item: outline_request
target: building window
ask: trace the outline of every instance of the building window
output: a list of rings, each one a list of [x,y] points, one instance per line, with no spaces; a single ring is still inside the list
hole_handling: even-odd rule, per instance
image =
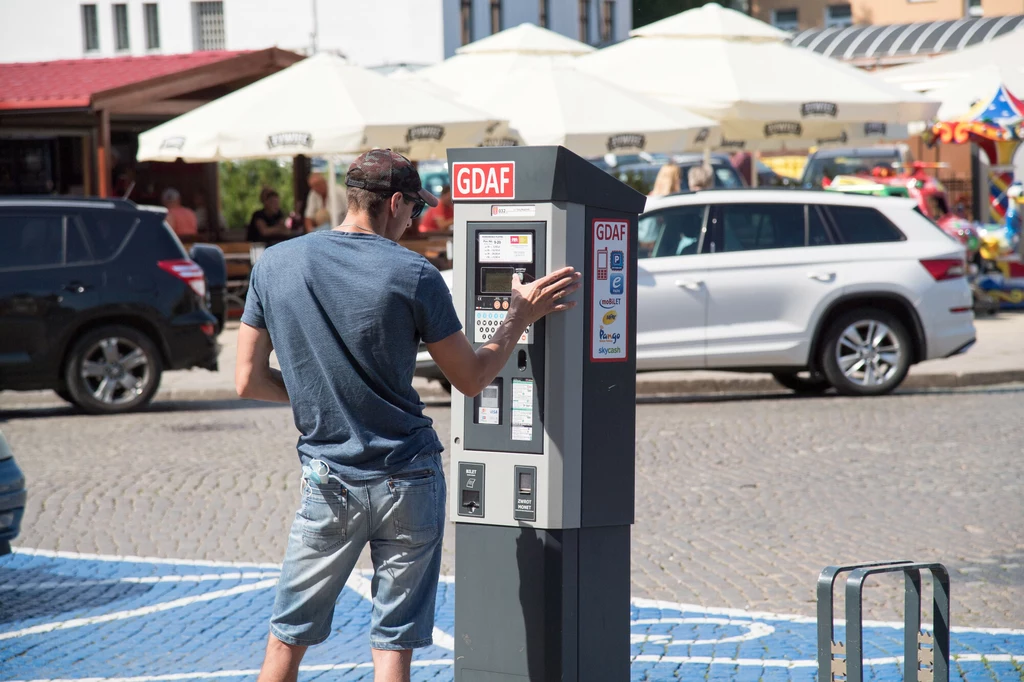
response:
[[[81,5],[82,15],[83,38],[84,50],[87,52],[99,50],[99,43],[97,13],[97,7],[95,4]]]
[[[502,13],[502,4],[501,0],[490,0],[490,9],[491,31],[492,34],[500,32],[503,28]]]
[[[538,25],[545,28],[549,28],[549,16],[550,4],[549,0],[539,0],[539,16]]]
[[[982,0],[967,0],[966,15],[973,17],[979,17],[983,16]]]
[[[781,30],[786,31],[796,31],[799,25],[797,9],[777,9],[772,11],[772,25]]]
[[[851,5],[848,2],[843,4],[835,4],[827,6],[825,16],[825,24],[826,28],[844,28],[853,25]]]
[[[160,49],[158,9],[157,3],[147,3],[143,4],[146,36],[146,48],[150,50]]]
[[[225,49],[225,40],[223,2],[217,1],[192,2],[193,18],[193,29],[195,50],[199,51],[220,50]]]
[[[465,45],[473,41],[473,0],[461,0],[460,5],[461,31],[461,44]]]
[[[112,4],[114,25],[115,43],[116,50],[123,51],[129,49],[129,38],[127,8],[127,4]]]
[[[590,8],[590,0],[578,0],[579,12],[579,40],[588,44],[589,42]]]
[[[601,39],[603,43],[612,43],[615,39],[615,0],[604,0],[602,4],[602,22]]]

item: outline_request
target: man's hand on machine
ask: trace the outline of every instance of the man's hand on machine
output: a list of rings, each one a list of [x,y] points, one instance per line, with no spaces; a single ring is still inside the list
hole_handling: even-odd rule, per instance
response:
[[[580,288],[581,274],[568,266],[529,283],[524,283],[516,276],[512,276],[512,294],[508,315],[492,337],[480,348],[474,349],[464,333],[458,332],[440,341],[427,344],[427,348],[435,362],[456,390],[470,397],[478,395],[482,389],[492,382],[511,356],[520,338],[529,326],[549,313],[570,310],[577,302],[565,300]]]
[[[512,294],[508,317],[520,318],[529,326],[549,313],[568,310],[576,305],[576,301],[567,301],[566,298],[579,289],[581,274],[570,267],[565,267],[529,283],[523,283],[518,276],[512,276]]]

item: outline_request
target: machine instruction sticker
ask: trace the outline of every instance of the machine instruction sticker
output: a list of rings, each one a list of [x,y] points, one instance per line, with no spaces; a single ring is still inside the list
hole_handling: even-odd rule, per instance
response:
[[[514,441],[532,441],[533,437],[533,426],[518,426],[512,425],[512,434],[511,439]]]
[[[478,262],[483,263],[532,263],[534,259],[530,234],[485,233],[479,235],[478,254]]]
[[[532,379],[513,379],[512,386],[512,417],[511,422],[513,429],[513,440],[515,440],[515,427],[533,427],[534,383]]]
[[[625,220],[595,219],[593,223],[591,301],[590,327],[591,331],[591,360],[598,362],[624,362],[628,360],[627,337],[627,303],[629,294],[627,290],[629,239],[629,222]]]

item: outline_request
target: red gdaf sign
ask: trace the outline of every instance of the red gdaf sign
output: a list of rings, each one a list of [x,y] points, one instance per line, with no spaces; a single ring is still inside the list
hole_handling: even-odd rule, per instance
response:
[[[453,164],[452,175],[452,199],[515,199],[515,162],[508,162],[462,162]]]

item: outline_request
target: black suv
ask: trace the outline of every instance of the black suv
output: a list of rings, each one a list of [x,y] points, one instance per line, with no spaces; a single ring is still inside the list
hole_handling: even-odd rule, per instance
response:
[[[44,198],[0,198],[0,390],[51,389],[88,413],[122,413],[146,405],[156,393],[162,370],[200,367],[216,371],[219,323],[208,307],[206,278],[202,269],[186,253],[179,239],[165,222],[163,210],[147,210],[125,200]]]

